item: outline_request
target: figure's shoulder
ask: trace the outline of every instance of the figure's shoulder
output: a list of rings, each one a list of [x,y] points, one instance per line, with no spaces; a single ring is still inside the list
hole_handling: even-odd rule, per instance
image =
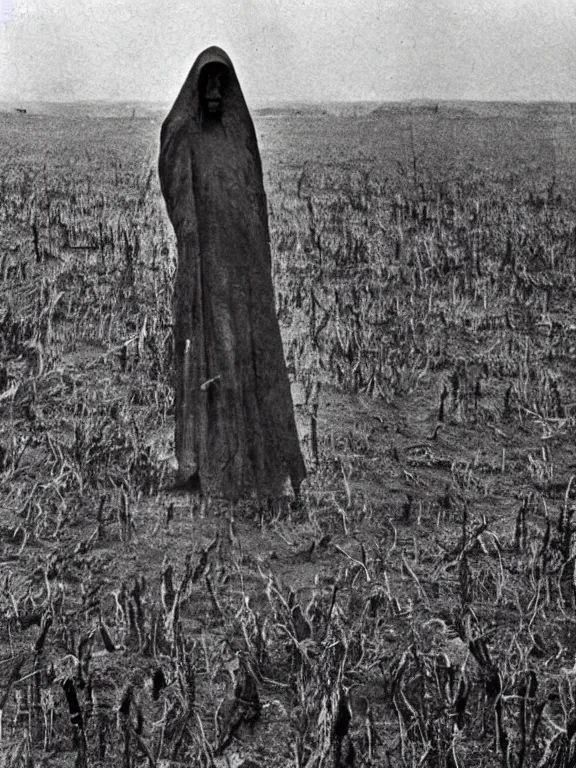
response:
[[[174,140],[189,134],[193,129],[193,119],[191,115],[183,111],[177,111],[173,109],[164,120],[162,124],[160,136],[160,142],[162,147]]]

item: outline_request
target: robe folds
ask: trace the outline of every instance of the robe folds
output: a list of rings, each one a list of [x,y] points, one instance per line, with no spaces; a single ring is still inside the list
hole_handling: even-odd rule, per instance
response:
[[[179,483],[198,482],[204,494],[237,500],[255,493],[261,498],[273,499],[284,495],[289,485],[296,494],[305,475],[274,300],[266,200],[255,130],[230,58],[220,49],[212,46],[199,55],[162,127],[159,172],[162,193],[177,239],[178,256],[174,290],[175,414],[175,445]],[[201,88],[203,68],[218,63],[225,71],[220,114],[215,118],[205,110]]]

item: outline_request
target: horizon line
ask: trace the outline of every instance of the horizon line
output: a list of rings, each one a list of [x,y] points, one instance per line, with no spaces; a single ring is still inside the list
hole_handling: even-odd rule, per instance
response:
[[[328,104],[391,104],[421,102],[436,104],[449,103],[467,103],[478,104],[485,103],[538,104],[542,103],[555,104],[576,104],[576,99],[540,98],[513,99],[499,98],[455,98],[408,97],[391,99],[380,98],[376,99],[338,99],[330,98],[321,100],[299,99],[294,98],[282,99],[254,100],[264,106],[295,104],[317,105]],[[109,104],[113,105],[128,104],[149,104],[168,105],[172,104],[172,100],[146,99],[131,99],[79,98],[70,100],[27,98],[16,98],[9,96],[0,98],[0,104],[27,103],[61,105],[84,104]]]

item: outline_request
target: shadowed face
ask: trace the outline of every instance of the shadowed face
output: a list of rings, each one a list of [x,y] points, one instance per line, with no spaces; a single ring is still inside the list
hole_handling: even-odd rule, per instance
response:
[[[200,87],[200,93],[201,103],[204,114],[213,117],[221,115],[223,107],[223,98],[228,72],[227,68],[223,64],[215,63],[206,65],[202,71]]]

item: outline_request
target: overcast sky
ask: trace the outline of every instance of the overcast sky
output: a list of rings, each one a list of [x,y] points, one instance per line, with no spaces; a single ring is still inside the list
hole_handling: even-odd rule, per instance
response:
[[[421,98],[442,99],[576,100],[576,0],[0,0],[0,99],[45,100],[103,99],[172,101],[196,56],[206,46],[217,43],[230,54],[248,100],[391,100]]]

